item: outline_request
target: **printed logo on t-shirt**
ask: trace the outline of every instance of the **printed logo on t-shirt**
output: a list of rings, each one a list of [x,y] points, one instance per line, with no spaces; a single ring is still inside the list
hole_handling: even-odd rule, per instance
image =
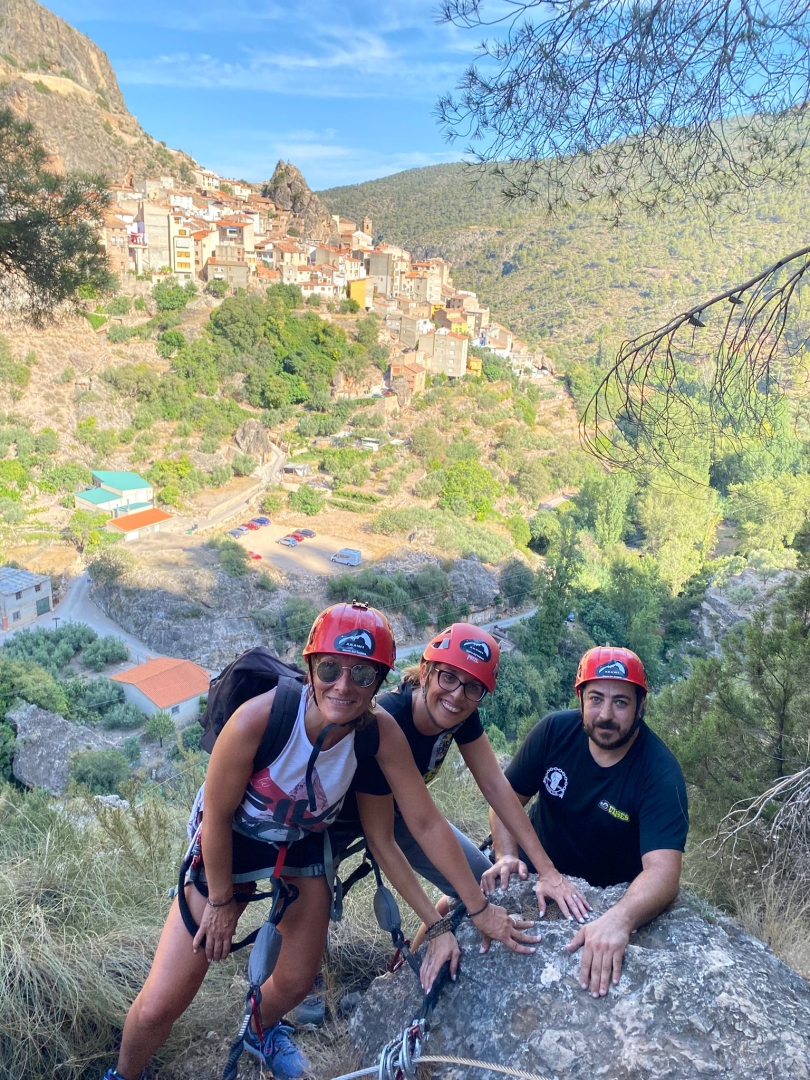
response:
[[[559,767],[551,767],[547,771],[544,777],[544,785],[549,793],[554,796],[562,798],[564,795],[568,785],[568,778],[566,773]]]
[[[596,669],[595,676],[597,677],[626,679],[628,674],[627,666],[621,661],[615,659],[600,665]]]
[[[606,812],[611,816],[618,820],[625,822],[629,822],[630,818],[628,813],[621,811],[616,808],[606,800],[601,800],[598,805],[600,809]]]
[[[437,737],[432,749],[430,760],[426,771],[423,775],[423,779],[426,785],[430,785],[437,776],[439,772],[453,741],[454,735],[454,731],[448,731]]]
[[[337,652],[356,654],[371,657],[374,653],[375,643],[373,635],[368,630],[354,630],[337,636],[334,640],[334,647]]]
[[[460,649],[474,660],[479,661],[488,662],[491,658],[491,650],[488,644],[484,640],[478,639],[465,639],[460,642]]]

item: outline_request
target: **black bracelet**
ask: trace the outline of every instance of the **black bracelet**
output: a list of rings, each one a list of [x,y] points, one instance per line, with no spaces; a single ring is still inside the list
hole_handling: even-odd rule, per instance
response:
[[[445,933],[453,931],[453,926],[451,916],[447,915],[430,925],[427,929],[425,935],[425,940],[430,941]]]
[[[210,897],[206,897],[206,902],[208,906],[214,909],[222,908],[229,905],[234,902],[235,898],[233,894],[227,901],[221,902],[215,902],[211,901]]]
[[[472,919],[478,916],[483,913],[490,904],[489,898],[486,898],[484,904],[478,911],[474,912],[468,912],[468,918]]]

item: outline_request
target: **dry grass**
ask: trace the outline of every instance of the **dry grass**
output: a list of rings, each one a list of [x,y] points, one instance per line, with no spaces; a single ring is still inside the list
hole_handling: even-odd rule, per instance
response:
[[[166,895],[182,845],[182,818],[174,809],[152,798],[138,812],[116,811],[105,828],[97,821],[89,804],[77,801],[61,812],[41,793],[24,794],[4,786],[0,794],[0,1080],[89,1080],[98,1076],[113,1058],[125,1012],[146,976],[168,905]],[[234,1013],[234,998],[226,991],[236,968],[223,968],[212,979],[165,1049],[163,1061],[169,1061],[213,1026],[227,1030]]]

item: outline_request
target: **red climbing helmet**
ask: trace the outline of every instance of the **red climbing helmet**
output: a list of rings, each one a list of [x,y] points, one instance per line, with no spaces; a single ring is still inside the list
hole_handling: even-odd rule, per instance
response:
[[[574,685],[575,692],[579,693],[581,686],[588,681],[605,678],[627,681],[639,687],[645,697],[648,691],[647,678],[643,663],[637,655],[629,649],[619,647],[606,646],[593,648],[584,654],[579,662]]]
[[[428,662],[442,662],[468,673],[483,684],[490,693],[494,692],[499,668],[500,649],[498,643],[488,632],[473,624],[463,623],[454,623],[435,636],[426,647],[422,659]]]
[[[343,603],[334,605],[321,612],[315,619],[302,654],[305,658],[311,654],[328,653],[354,656],[370,660],[392,670],[395,664],[396,648],[392,628],[387,618],[378,610],[366,604],[355,600],[351,604]]]

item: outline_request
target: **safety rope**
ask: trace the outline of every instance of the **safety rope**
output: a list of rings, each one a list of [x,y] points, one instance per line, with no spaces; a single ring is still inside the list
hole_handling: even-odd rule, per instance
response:
[[[380,1080],[413,1080],[416,1075],[417,1066],[423,1064],[452,1064],[494,1072],[514,1077],[518,1080],[550,1080],[546,1076],[517,1068],[474,1059],[448,1055],[421,1055],[422,1042],[428,1038],[428,1028],[426,1021],[416,1021],[383,1048],[378,1063],[372,1066],[333,1078],[333,1080],[357,1080],[362,1077],[376,1074]]]

